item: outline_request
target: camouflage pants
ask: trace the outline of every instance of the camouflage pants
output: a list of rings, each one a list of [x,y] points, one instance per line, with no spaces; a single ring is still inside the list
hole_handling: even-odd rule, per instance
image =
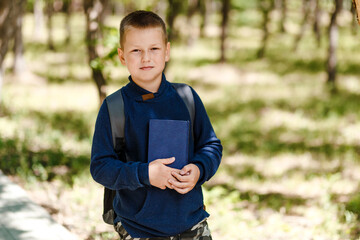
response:
[[[114,226],[115,230],[117,231],[120,236],[120,240],[212,240],[211,234],[207,223],[206,220],[203,221],[197,224],[190,229],[176,236],[167,237],[151,238],[132,238],[129,234],[121,224],[119,221],[116,226]]]

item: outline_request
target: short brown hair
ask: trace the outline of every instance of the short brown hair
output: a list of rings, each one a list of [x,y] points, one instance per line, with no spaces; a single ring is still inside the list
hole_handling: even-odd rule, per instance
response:
[[[167,43],[166,25],[165,24],[161,17],[160,17],[156,14],[150,11],[139,10],[137,11],[132,12],[123,18],[120,24],[120,30],[119,28],[120,36],[120,44],[121,48],[123,47],[123,43],[125,38],[125,34],[126,30],[130,27],[140,28],[159,27],[163,30],[164,42]]]

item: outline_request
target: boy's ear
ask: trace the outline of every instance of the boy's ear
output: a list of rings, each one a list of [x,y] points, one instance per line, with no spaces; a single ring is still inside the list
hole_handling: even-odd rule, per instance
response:
[[[124,57],[124,53],[122,49],[120,48],[118,48],[118,53],[119,59],[121,63],[121,64],[125,66],[126,64],[125,58]]]
[[[168,62],[170,59],[170,42],[167,42],[166,49],[165,58],[165,62]]]

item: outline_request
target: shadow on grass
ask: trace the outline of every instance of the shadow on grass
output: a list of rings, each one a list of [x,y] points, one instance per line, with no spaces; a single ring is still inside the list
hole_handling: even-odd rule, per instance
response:
[[[221,169],[226,172],[228,176],[230,176],[235,179],[244,179],[248,178],[260,180],[265,180],[266,177],[261,173],[257,171],[253,165],[249,164],[244,164],[237,166],[227,165],[223,163],[222,162]]]
[[[29,116],[37,121],[38,131],[43,132],[48,127],[55,130],[59,130],[63,135],[71,135],[75,136],[77,140],[89,139],[91,136],[90,130],[91,128],[91,121],[85,117],[83,113],[79,113],[74,111],[66,111],[51,113],[42,112],[38,111],[29,112]]]
[[[360,95],[344,91],[339,91],[335,94],[329,95],[325,97],[317,97],[311,98],[302,106],[300,106],[304,111],[307,115],[315,119],[323,119],[331,117],[342,117],[355,116],[359,121],[360,117]]]
[[[319,131],[315,131],[304,129],[294,131],[285,127],[280,127],[274,128],[268,131],[262,131],[252,122],[241,122],[238,126],[233,129],[225,142],[234,145],[237,150],[244,153],[252,155],[253,154],[257,154],[272,156],[278,154],[278,153],[289,152],[296,154],[300,154],[308,152],[321,156],[322,155],[330,158],[343,155],[349,153],[359,154],[359,147],[344,143],[336,143],[336,137],[338,133],[335,131],[326,133]]]
[[[76,80],[68,73],[67,72],[66,76],[60,76],[55,72],[57,71],[52,71],[47,73],[41,72],[40,71],[34,73],[40,77],[44,78],[49,83],[55,83],[60,84],[68,82],[74,82],[79,80],[77,78]]]
[[[75,111],[49,112],[32,111],[26,112],[24,116],[18,113],[13,113],[8,117],[16,119],[19,118],[31,119],[33,125],[31,129],[25,129],[19,125],[19,130],[25,133],[8,138],[0,138],[0,167],[6,174],[16,174],[25,178],[34,177],[43,181],[50,181],[55,178],[59,178],[67,183],[72,184],[73,178],[88,170],[90,162],[90,143],[89,146],[89,153],[81,154],[65,151],[60,143],[68,139],[77,141],[90,142],[93,119],[91,117]],[[33,140],[40,134],[44,142],[38,142],[35,144]]]
[[[298,72],[314,74],[317,73],[324,72],[326,69],[325,59],[318,53],[313,54],[309,53],[305,56],[300,55],[295,53],[291,55],[291,50],[277,49],[273,48],[269,48],[266,53],[264,58],[258,58],[258,49],[254,48],[236,48],[231,50],[229,54],[228,63],[234,64],[240,68],[248,69],[254,71],[263,71],[272,72],[277,74],[281,76],[292,73],[298,73]]]
[[[261,111],[267,108],[273,108],[291,112],[297,111],[297,110],[302,112],[309,118],[316,120],[323,120],[332,117],[342,118],[352,116],[360,120],[360,95],[353,93],[339,90],[336,94],[329,94],[325,93],[320,96],[316,96],[309,98],[303,102],[288,100],[277,100],[273,102],[263,99],[252,99],[246,102],[236,101],[237,96],[230,96],[226,97],[231,101],[218,102],[207,105],[207,110],[212,119],[219,120],[222,118],[226,118],[235,113],[246,112],[261,116]]]
[[[284,208],[287,211],[291,210],[293,207],[306,205],[306,204],[309,199],[307,199],[297,195],[289,195],[291,194],[286,195],[281,193],[273,192],[262,193],[251,191],[240,191],[233,186],[226,184],[222,184],[213,186],[205,185],[205,189],[210,192],[208,194],[215,194],[214,199],[225,198],[230,196],[231,200],[234,202],[242,202],[247,201],[253,204],[255,204],[257,209],[262,208],[270,208],[277,211]]]
[[[338,73],[343,74],[345,74],[358,75],[356,76],[360,75],[360,70],[359,63],[357,62],[348,62],[344,63],[339,63],[338,69]]]
[[[237,96],[231,96],[222,103],[218,102],[207,105],[207,112],[216,126],[217,124],[220,130],[219,136],[223,139],[223,144],[227,146],[226,151],[231,154],[238,151],[252,155],[260,154],[269,156],[284,152],[291,152],[297,154],[308,152],[327,157],[327,158],[347,154],[349,154],[355,157],[360,155],[360,146],[337,141],[340,129],[321,130],[304,128],[292,129],[280,124],[263,131],[260,121],[263,117],[264,110],[275,109],[291,113],[298,111],[302,112],[305,117],[316,122],[320,122],[330,118],[336,121],[346,121],[354,124],[360,120],[360,95],[342,91],[334,95],[324,94],[320,96],[309,98],[305,102],[278,100],[272,102],[265,99],[255,99],[248,101],[236,101]],[[241,118],[231,126],[226,120],[235,114]],[[228,130],[222,135],[221,129],[226,126]]]
[[[260,171],[256,170],[255,166],[251,164],[240,164],[235,166],[226,164],[227,163],[221,163],[221,171],[225,171],[226,175],[238,180],[245,179],[253,179],[257,181],[275,180],[279,180],[285,177],[290,177],[297,174],[301,173],[305,180],[309,180],[315,177],[329,176],[343,171],[344,167],[340,165],[340,166],[334,168],[324,169],[323,167],[303,168],[296,166],[288,168],[284,171],[280,173],[272,175],[264,175],[264,173]],[[359,214],[360,212],[360,206],[359,208]]]
[[[293,207],[305,205],[307,201],[308,200],[300,197],[301,196],[286,195],[278,193],[270,193],[272,192],[261,194],[262,193],[248,192],[244,192],[242,193],[241,194],[241,199],[245,200],[254,201],[257,203],[258,207],[263,208],[270,208],[275,210],[278,211],[283,208],[284,208],[288,211]]]
[[[272,50],[272,49],[267,53],[266,58],[269,62],[269,67],[272,67],[269,70],[274,72],[280,75],[287,75],[285,74],[300,72],[313,74],[323,72],[326,70],[326,61],[319,53],[313,54],[308,52],[306,56],[302,56],[299,54],[289,54],[289,51],[280,51],[276,49]]]
[[[55,83],[59,84],[67,82],[89,82],[91,79],[90,75],[82,72],[83,71],[89,68],[86,59],[86,50],[83,42],[72,42],[68,44],[56,41],[55,44],[55,50],[49,50],[47,44],[36,42],[27,42],[25,46],[30,59],[34,62],[34,65],[41,65],[33,70],[35,74],[47,80],[48,83]]]
[[[1,159],[0,163],[0,167],[5,174],[19,175],[26,178],[29,177],[34,177],[42,181],[50,181],[55,178],[59,178],[70,185],[73,183],[73,177],[83,173],[89,169],[90,159],[90,155],[77,155],[68,153],[61,150],[61,146],[52,146],[51,148],[34,151],[30,140],[25,141],[18,138],[10,139],[4,139],[0,138],[0,155]]]
[[[264,58],[260,59],[257,56],[258,49],[254,48],[234,48],[229,52],[228,63],[234,64],[240,68],[246,68],[247,64],[252,64],[252,70],[263,70],[275,73],[281,76],[288,74],[297,73],[301,72],[302,73],[316,74],[317,73],[326,72],[326,58],[323,53],[325,50],[320,49],[304,51],[300,53],[287,49],[283,49],[276,47],[269,47],[267,50]],[[360,75],[360,69],[356,60],[349,59],[345,59],[338,63],[338,73],[346,75]],[[213,63],[204,60],[197,63],[202,64]],[[192,63],[196,65],[196,62]]]
[[[358,223],[360,220],[360,194],[358,190],[356,193],[352,195],[350,199],[346,202],[345,209],[353,214],[354,214],[357,219]],[[357,224],[350,229],[349,230],[351,233],[352,238],[350,239],[359,239],[360,233],[360,225],[358,224]]]

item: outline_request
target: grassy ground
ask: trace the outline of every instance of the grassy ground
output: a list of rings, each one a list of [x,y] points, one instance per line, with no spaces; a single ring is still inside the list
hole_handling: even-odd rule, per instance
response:
[[[306,35],[297,52],[291,52],[292,35],[281,35],[271,38],[267,57],[261,60],[255,58],[262,32],[257,29],[248,27],[237,27],[228,42],[230,49],[228,53],[229,64],[218,64],[218,42],[215,37],[197,41],[191,46],[172,44],[171,61],[166,69],[168,79],[189,83],[197,90],[204,102],[215,129],[224,146],[224,157],[218,173],[203,187],[207,208],[211,215],[209,222],[215,239],[359,239],[360,197],[359,193],[360,167],[359,159],[360,151],[360,83],[358,78],[360,70],[357,66],[360,61],[359,42],[344,28],[340,38],[338,93],[330,93],[325,84],[324,62],[326,55],[326,41],[320,48],[315,47],[312,34]],[[31,41],[32,21],[30,15],[25,20],[26,54],[27,65],[30,71],[19,79],[13,79],[9,74],[3,87],[0,126],[0,168],[26,188],[33,199],[48,209],[55,219],[83,239],[117,239],[112,229],[101,222],[102,200],[102,188],[91,179],[88,169],[92,134],[98,107],[98,100],[95,85],[90,79],[90,72],[87,67],[83,39],[84,17],[75,15],[72,22],[73,36],[71,44],[63,45],[62,16],[56,16],[55,52],[46,51],[45,39]],[[110,78],[109,93],[126,83],[127,72],[125,68],[108,64],[104,70]],[[6,63],[11,62],[11,54]]]

